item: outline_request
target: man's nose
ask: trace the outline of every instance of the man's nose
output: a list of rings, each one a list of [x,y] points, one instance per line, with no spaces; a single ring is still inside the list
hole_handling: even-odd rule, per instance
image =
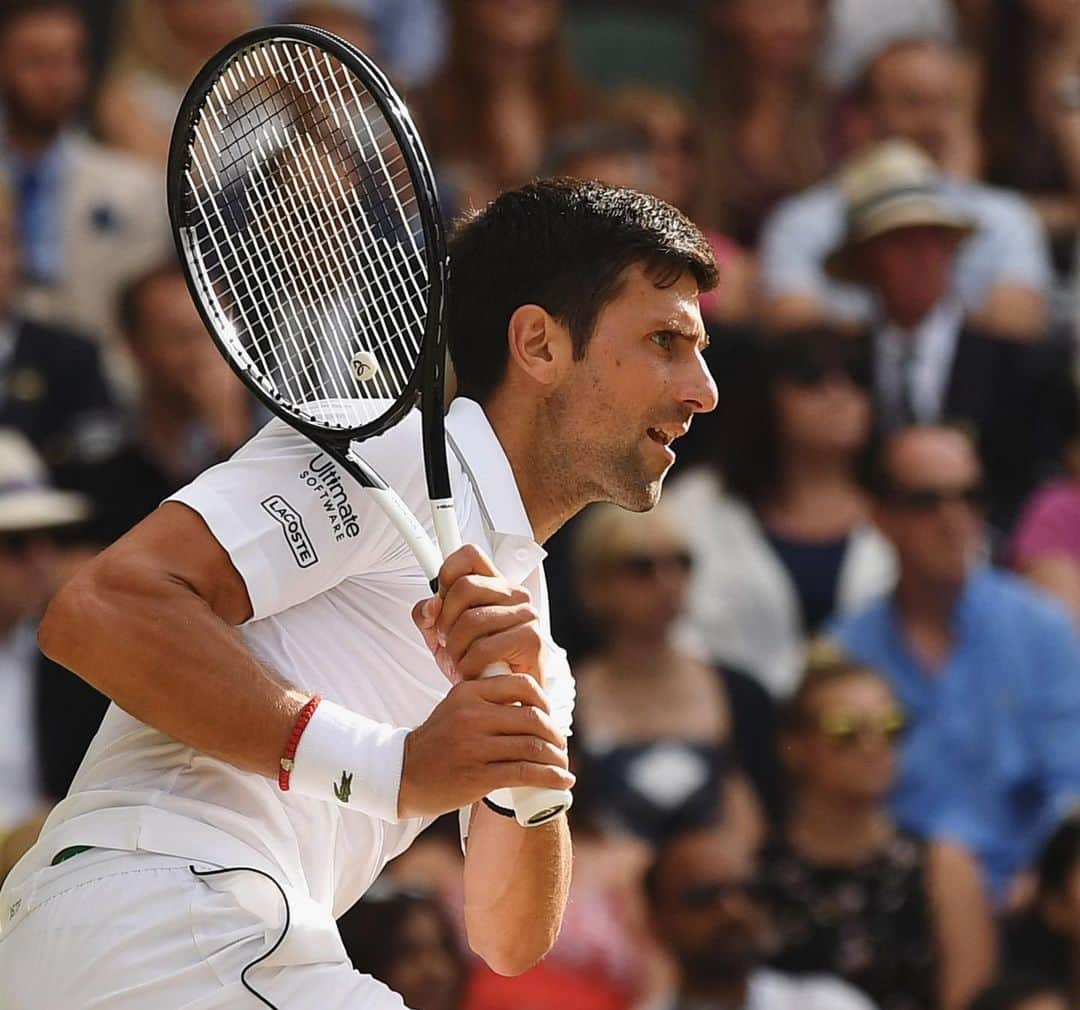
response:
[[[695,412],[709,412],[715,409],[718,403],[718,391],[714,380],[703,356],[698,351],[694,356],[681,398],[685,404]]]

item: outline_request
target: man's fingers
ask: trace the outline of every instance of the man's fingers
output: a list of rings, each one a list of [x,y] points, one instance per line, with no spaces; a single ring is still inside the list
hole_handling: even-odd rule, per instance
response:
[[[436,624],[445,638],[456,623],[467,610],[490,606],[511,606],[530,603],[531,597],[524,588],[510,585],[500,578],[472,574],[463,576],[455,582],[443,596]]]
[[[566,739],[553,724],[549,715],[538,708],[531,706],[515,706],[501,705],[489,707],[480,718],[477,724],[485,739],[495,736],[532,736],[545,741],[561,750],[566,750]]]
[[[569,771],[552,765],[535,763],[527,761],[514,761],[489,764],[485,769],[486,791],[506,787],[525,787],[548,788],[563,790],[571,789],[576,781],[575,776]]]
[[[514,672],[531,674],[539,677],[541,673],[538,662],[543,643],[537,622],[519,623],[504,630],[477,638],[461,656],[455,658],[455,667],[463,680],[482,676],[484,671],[496,662],[506,662]]]
[[[439,572],[440,596],[444,597],[449,589],[464,575],[471,574],[486,576],[497,576],[498,572],[492,562],[483,551],[471,544],[466,544],[446,558]]]
[[[456,690],[461,691],[466,689],[485,701],[498,705],[510,706],[519,703],[524,706],[537,708],[546,713],[550,712],[550,705],[539,684],[533,677],[527,674],[503,674],[496,676],[474,680],[467,684],[459,685]]]
[[[500,736],[490,738],[485,741],[485,757],[489,763],[501,763],[517,761],[525,761],[568,769],[568,756],[565,749],[539,737],[530,735]]]
[[[451,625],[445,636],[445,647],[456,663],[478,639],[536,621],[537,617],[535,610],[527,602],[511,606],[475,607],[468,610]]]

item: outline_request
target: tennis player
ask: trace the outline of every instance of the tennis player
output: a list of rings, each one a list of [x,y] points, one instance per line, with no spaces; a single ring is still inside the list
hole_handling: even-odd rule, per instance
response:
[[[465,919],[470,945],[498,973],[520,973],[545,954],[557,934],[569,884],[571,853],[565,817],[525,830],[509,815],[508,786],[571,787],[565,751],[574,691],[563,653],[550,640],[540,544],[589,501],[608,500],[637,511],[652,507],[674,456],[670,444],[717,396],[701,354],[706,340],[697,298],[717,280],[707,240],[681,213],[649,196],[592,183],[554,181],[509,192],[460,226],[450,246],[454,272],[448,334],[460,392],[447,417],[451,469],[466,547],[445,560],[439,595],[433,598],[412,555],[378,508],[318,449],[281,422],[272,422],[230,460],[206,472],[88,566],[56,596],[41,625],[42,648],[114,700],[67,797],[0,891],[0,1005],[6,1010],[199,1010],[267,1005],[284,1010],[392,1010],[401,998],[350,966],[333,921],[437,815],[460,809],[465,847]],[[417,416],[363,444],[363,454],[421,516],[427,499]],[[510,675],[479,678],[498,659],[510,664]]]

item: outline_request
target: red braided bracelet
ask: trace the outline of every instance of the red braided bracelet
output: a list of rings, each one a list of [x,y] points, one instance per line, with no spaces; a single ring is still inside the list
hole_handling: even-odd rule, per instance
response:
[[[322,699],[320,695],[315,694],[309,700],[298,715],[284,754],[280,760],[280,768],[278,778],[278,784],[281,791],[288,791],[290,787],[290,774],[293,768],[296,751],[302,735]]]

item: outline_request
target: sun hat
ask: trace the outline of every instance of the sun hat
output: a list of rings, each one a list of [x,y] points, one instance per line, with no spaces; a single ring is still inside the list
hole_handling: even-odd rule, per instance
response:
[[[40,458],[25,437],[15,430],[0,428],[0,533],[30,531],[74,524],[89,519],[92,510],[89,498],[77,493],[57,490],[49,485],[47,470]]]
[[[907,141],[894,139],[882,142],[851,160],[841,172],[839,183],[847,205],[847,223],[844,237],[825,260],[826,273],[838,280],[857,281],[859,277],[857,250],[860,245],[877,236],[902,228],[929,227],[950,230],[960,242],[975,230],[975,222],[951,206],[941,187],[941,175],[935,163],[919,147]]]

